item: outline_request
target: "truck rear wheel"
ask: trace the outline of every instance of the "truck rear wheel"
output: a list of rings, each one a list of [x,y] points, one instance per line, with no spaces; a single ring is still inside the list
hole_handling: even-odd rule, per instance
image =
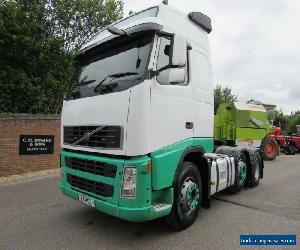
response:
[[[197,217],[200,207],[201,203],[202,189],[202,185],[201,176],[197,166],[191,162],[183,162],[179,167],[176,172],[175,178],[173,183],[174,193],[174,200],[171,213],[166,218],[167,222],[173,227],[179,230],[183,230],[193,224]]]
[[[236,161],[237,166],[236,167],[235,176],[235,180],[234,185],[228,188],[228,191],[233,194],[239,192],[245,185],[247,177],[247,162],[246,155],[242,152],[241,151],[238,161]]]
[[[263,155],[263,159],[266,160],[274,160],[276,158],[277,154],[277,142],[271,137],[267,136],[267,138],[266,136],[262,142],[261,147],[261,148]]]
[[[260,179],[260,175],[262,166],[262,162],[261,155],[258,151],[256,151],[253,160],[253,164],[251,169],[249,170],[251,171],[249,177],[249,181],[248,186],[253,187],[257,186],[259,183]]]

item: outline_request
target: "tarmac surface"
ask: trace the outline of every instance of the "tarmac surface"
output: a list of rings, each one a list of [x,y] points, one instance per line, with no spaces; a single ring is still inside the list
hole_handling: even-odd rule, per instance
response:
[[[235,195],[224,193],[218,194],[212,201],[210,210],[201,209],[199,216],[194,225],[184,231],[177,232],[169,228],[162,219],[150,222],[138,223],[127,222],[101,213],[78,202],[63,196],[58,189],[58,174],[28,178],[0,184],[0,250],[34,249],[185,249],[259,249],[255,247],[240,247],[239,239],[241,234],[297,234],[297,246],[282,248],[283,249],[300,249],[300,154],[293,156],[280,156],[274,162],[265,162],[265,176],[258,187],[245,190]],[[260,249],[280,249],[277,247],[263,247]]]

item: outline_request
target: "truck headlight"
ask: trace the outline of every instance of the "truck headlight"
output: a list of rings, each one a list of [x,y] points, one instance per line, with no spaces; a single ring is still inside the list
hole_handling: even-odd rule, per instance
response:
[[[136,167],[125,167],[124,170],[123,175],[123,179],[121,191],[121,197],[123,197],[134,198],[136,195],[136,179],[137,171]]]

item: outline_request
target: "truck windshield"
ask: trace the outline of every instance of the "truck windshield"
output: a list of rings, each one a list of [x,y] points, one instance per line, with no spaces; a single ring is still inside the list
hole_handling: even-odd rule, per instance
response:
[[[66,96],[66,100],[71,100],[123,91],[142,82],[149,62],[150,54],[154,37],[154,32],[142,32],[134,35],[118,37],[113,40],[99,46],[81,55],[76,58],[76,69],[71,86],[68,91]]]

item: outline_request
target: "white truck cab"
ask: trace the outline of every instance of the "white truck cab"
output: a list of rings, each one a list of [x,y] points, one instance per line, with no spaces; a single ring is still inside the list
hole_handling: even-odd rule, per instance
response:
[[[59,185],[63,193],[72,198],[77,199],[99,210],[126,220],[141,221],[167,216],[172,225],[178,228],[184,228],[192,224],[197,216],[200,206],[209,207],[210,196],[219,191],[226,189],[237,191],[244,185],[256,186],[262,176],[263,162],[259,151],[254,149],[221,147],[217,149],[217,154],[211,154],[214,148],[213,141],[214,101],[211,62],[207,35],[212,31],[210,18],[199,12],[193,12],[186,15],[165,4],[162,4],[128,16],[105,28],[80,49],[76,58],[76,73],[63,105],[61,129],[62,144],[61,159],[62,177]]]

